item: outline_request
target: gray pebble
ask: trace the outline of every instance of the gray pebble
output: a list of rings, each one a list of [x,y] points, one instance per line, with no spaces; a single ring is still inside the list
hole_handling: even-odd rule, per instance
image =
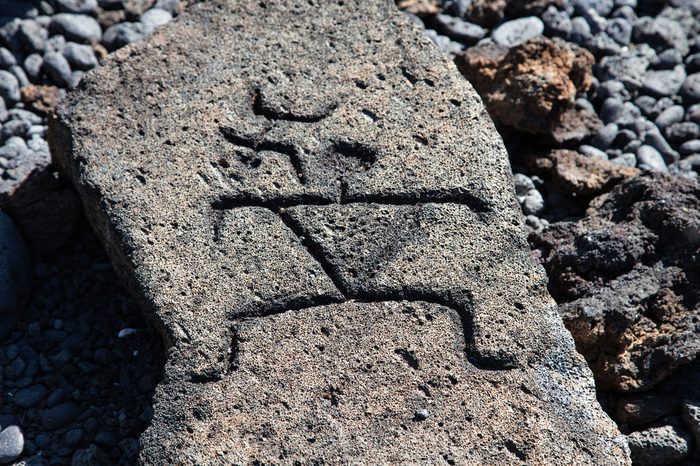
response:
[[[691,122],[678,122],[669,126],[665,129],[664,134],[667,140],[670,143],[674,145],[680,145],[686,141],[700,138],[700,128],[697,123]]]
[[[48,391],[44,385],[34,385],[20,390],[15,393],[13,400],[16,405],[21,408],[27,408],[35,406],[41,402],[46,396]]]
[[[588,22],[592,34],[597,34],[601,32],[605,31],[607,24],[607,20],[601,16],[593,9],[589,8],[582,12],[582,17]]]
[[[632,32],[632,26],[628,21],[622,18],[615,18],[608,21],[605,31],[613,40],[622,45],[629,45],[631,40]]]
[[[591,38],[584,42],[585,47],[587,48],[597,57],[613,55],[618,55],[621,53],[622,49],[619,44],[604,32],[601,32],[596,34]]]
[[[8,463],[14,460],[20,456],[24,448],[24,438],[22,433],[18,426],[10,426],[0,431],[0,463]]]
[[[624,153],[617,157],[610,159],[611,162],[620,165],[628,167],[632,167],[632,168],[636,166],[636,157],[634,153],[628,153]]]
[[[452,40],[449,37],[439,34],[433,29],[426,30],[426,34],[439,48],[439,49],[448,54],[456,55],[462,52],[464,48],[463,44]]]
[[[16,78],[20,87],[21,88],[30,84],[26,74],[22,67],[18,65],[14,65],[9,68],[10,73],[12,73]]]
[[[24,68],[27,73],[32,81],[37,82],[40,78],[42,74],[42,70],[43,60],[42,56],[37,53],[35,53],[27,56],[24,61]]]
[[[640,466],[653,466],[670,464],[681,461],[689,455],[689,438],[688,434],[673,426],[668,425],[661,427],[657,427],[635,432],[627,436],[633,463]]]
[[[13,105],[21,99],[19,82],[15,76],[8,71],[0,70],[0,95],[8,105]]]
[[[531,38],[541,35],[544,31],[544,25],[541,19],[531,16],[508,21],[494,29],[491,36],[495,43],[509,47],[521,44]]]
[[[674,105],[661,112],[653,122],[662,130],[671,125],[678,122],[682,121],[684,116],[685,111],[683,107],[679,105]]]
[[[447,36],[453,39],[464,43],[468,45],[474,45],[487,34],[487,31],[480,26],[452,16],[444,14],[437,14],[432,19],[435,29]],[[146,12],[142,17],[140,21],[146,26],[146,30],[150,32],[156,27],[167,22],[172,18],[170,14],[164,10],[153,9]],[[153,11],[160,12],[151,16],[146,15]],[[164,13],[169,19],[158,17]]]
[[[664,111],[674,105],[676,104],[673,99],[669,97],[662,97],[656,101],[651,113],[650,112],[650,117],[655,118],[659,115]]]
[[[696,154],[700,154],[700,139],[694,139],[696,140],[685,141],[679,148],[680,153],[685,155]]]
[[[608,15],[612,10],[614,6],[614,0],[573,0],[572,3],[574,7],[577,12],[581,13],[589,9],[593,9],[597,13],[604,16]]]
[[[570,18],[564,11],[560,11],[553,6],[549,6],[546,11],[542,15],[542,19],[545,26],[545,33],[549,36],[553,36],[560,37],[565,39],[568,38],[571,33],[572,25]]]
[[[619,18],[627,20],[630,24],[634,24],[638,19],[638,17],[634,9],[635,7],[628,5],[620,5],[611,15],[612,18]]]
[[[524,196],[523,201],[521,205],[524,213],[527,215],[536,215],[543,211],[545,206],[544,200],[540,192],[535,189],[533,189]]]
[[[74,447],[78,445],[83,441],[84,437],[84,433],[83,429],[78,428],[76,429],[72,429],[67,432],[66,433],[64,438],[66,445],[71,446],[69,447]]]
[[[520,173],[516,173],[513,177],[516,195],[518,197],[526,195],[529,191],[536,189],[534,183],[531,178],[525,175]]]
[[[87,14],[92,15],[98,12],[98,2],[95,0],[55,0],[56,6],[59,12],[74,13]]]
[[[141,40],[147,32],[146,26],[141,23],[137,22],[135,23],[122,23],[116,24],[110,27],[105,31],[102,42],[107,49],[111,51],[115,50],[128,44],[134,42]]]
[[[636,43],[644,43],[648,44],[658,51],[674,48],[678,49],[683,56],[688,55],[689,47],[685,32],[678,22],[661,16],[655,18],[645,17],[639,19],[633,29],[633,38]]]
[[[601,83],[596,91],[596,98],[604,100],[611,97],[615,97],[620,99],[624,101],[629,100],[630,94],[625,87],[620,81],[612,80],[608,80]]]
[[[657,128],[654,125],[650,130],[645,133],[643,138],[644,144],[652,146],[661,153],[667,163],[672,163],[679,160],[680,156],[669,144],[661,134]]]
[[[596,66],[596,74],[602,81],[611,80],[617,80],[623,83],[628,90],[632,91],[638,89],[642,84],[641,80],[649,65],[649,61],[646,57],[632,54],[603,57]]]
[[[599,149],[604,150],[610,148],[617,135],[619,129],[617,123],[609,123],[599,130],[598,134],[591,141],[590,145]]]
[[[144,13],[139,20],[146,26],[149,32],[160,26],[167,24],[173,18],[171,13],[163,9],[157,8],[151,8]],[[457,20],[459,21],[455,24],[456,32],[464,34],[468,39],[475,39],[474,43],[486,35],[487,31],[477,25],[464,21]]]
[[[176,15],[181,12],[181,5],[179,0],[157,0],[155,6],[157,8],[163,9],[170,12],[171,14]],[[462,14],[458,16],[464,16]]]
[[[43,57],[43,63],[42,70],[60,87],[68,87],[71,79],[71,69],[69,63],[63,55],[57,52],[47,52]]]
[[[683,100],[685,104],[692,104],[700,102],[700,73],[695,73],[688,76],[682,85],[681,89],[681,93]]]
[[[587,110],[594,113],[596,112],[592,103],[586,99],[582,97],[580,97],[575,100],[575,108],[579,110]]]
[[[87,15],[67,13],[60,13],[52,17],[50,29],[55,32],[62,35],[69,40],[76,42],[88,42],[92,40],[100,40],[102,36],[102,32],[99,23],[93,18]]]
[[[73,68],[81,70],[89,70],[97,66],[98,62],[91,46],[68,42],[64,49],[63,54]]]
[[[13,51],[19,50],[21,46],[17,32],[18,32],[21,22],[20,18],[16,17],[10,21],[6,22],[0,26],[0,43],[4,44],[7,48]],[[8,19],[11,17],[7,17]]]
[[[80,410],[77,405],[69,401],[68,403],[60,404],[45,411],[42,416],[42,427],[47,430],[56,430],[69,424],[75,420],[80,415]]]
[[[608,160],[608,155],[603,151],[599,149],[589,145],[582,145],[578,147],[578,152],[588,157],[595,158],[599,158],[603,160]]]
[[[3,47],[0,47],[0,68],[8,68],[13,65],[17,63],[16,59],[12,53],[7,49]]]
[[[637,151],[637,164],[639,168],[653,170],[658,170],[667,172],[668,170],[662,156],[655,148],[648,145],[641,145]]]
[[[56,34],[50,37],[46,44],[46,51],[52,51],[56,52],[63,53],[66,43],[65,38],[61,35]]]
[[[635,105],[641,110],[642,114],[647,117],[651,117],[651,115],[654,110],[657,100],[650,96],[645,95],[641,95],[634,100]]]
[[[683,58],[679,51],[675,49],[667,49],[656,56],[651,62],[652,67],[658,69],[672,69],[683,62]]]
[[[570,40],[578,44],[582,44],[592,38],[590,26],[584,18],[580,17],[576,17],[571,20],[571,31],[569,37]]]
[[[43,52],[48,38],[48,31],[37,22],[34,20],[23,20],[17,33],[20,41],[24,49],[30,52]]]
[[[47,407],[51,408],[65,401],[67,394],[65,390],[61,388],[56,388],[58,389],[53,390],[47,399],[46,403]]]
[[[609,98],[604,101],[601,111],[600,116],[604,124],[616,123],[620,126],[625,127],[632,125],[636,118],[641,117],[641,112],[635,105],[630,102],[622,102],[622,100],[618,98]]]
[[[686,79],[685,69],[680,65],[671,70],[646,71],[642,81],[642,91],[649,95],[656,97],[667,97],[677,94]]]

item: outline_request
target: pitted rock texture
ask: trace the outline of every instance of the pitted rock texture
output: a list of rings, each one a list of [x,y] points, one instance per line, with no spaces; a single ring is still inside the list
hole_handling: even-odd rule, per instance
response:
[[[700,352],[699,324],[700,302],[700,186],[697,182],[655,173],[633,177],[619,184],[608,193],[595,199],[583,219],[577,222],[563,222],[532,238],[552,279],[548,287],[560,304],[560,311],[580,350],[589,361],[601,388],[628,391],[648,390],[671,374],[680,366],[693,361]]]
[[[572,137],[558,127],[563,123],[567,126],[572,126],[562,118],[572,108],[577,93],[585,92],[590,86],[592,81],[591,68],[595,60],[587,50],[559,39],[536,37],[510,49],[494,43],[485,43],[471,48],[456,58],[457,65],[484,98],[489,113],[498,122],[528,133],[549,135],[558,142],[565,142]]]
[[[591,375],[563,326],[546,291],[544,273],[530,261],[512,189],[506,152],[476,93],[451,64],[390,2],[275,2],[217,0],[193,4],[186,13],[141,44],[128,46],[112,55],[105,66],[89,74],[51,122],[51,150],[78,187],[87,212],[119,271],[165,338],[169,353],[163,380],[156,393],[154,422],[142,438],[142,463],[212,464],[236,462],[344,462],[351,461],[493,463],[541,462],[626,464],[630,459],[625,441],[597,404]]]

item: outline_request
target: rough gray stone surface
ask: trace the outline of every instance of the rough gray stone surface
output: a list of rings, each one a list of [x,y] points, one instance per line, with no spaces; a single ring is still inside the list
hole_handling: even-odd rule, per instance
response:
[[[77,185],[89,217],[105,243],[114,264],[164,336],[169,356],[156,396],[154,422],[141,439],[141,461],[148,464],[292,463],[400,462],[627,464],[630,456],[624,439],[597,404],[591,375],[564,328],[547,293],[543,271],[531,262],[512,187],[506,152],[476,93],[449,61],[389,2],[212,1],[193,4],[186,13],[142,42],[117,51],[101,68],[91,71],[51,122],[52,153]]]

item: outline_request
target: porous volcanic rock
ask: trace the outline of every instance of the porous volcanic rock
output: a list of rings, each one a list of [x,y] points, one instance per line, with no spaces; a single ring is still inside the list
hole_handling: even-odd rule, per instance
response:
[[[531,239],[539,250],[550,277],[549,289],[560,304],[560,311],[580,350],[591,364],[600,388],[627,391],[647,390],[682,365],[694,360],[700,351],[700,183],[678,177],[672,178],[656,172],[633,177],[592,202],[584,218],[577,222],[560,223]]]
[[[572,107],[577,92],[585,92],[591,85],[594,57],[584,49],[561,40],[537,37],[509,49],[492,43],[485,43],[472,47],[456,58],[457,66],[477,90],[482,97],[490,115],[498,122],[528,133],[550,134],[556,129],[564,112]]]
[[[156,391],[153,423],[141,439],[141,461],[147,464],[408,462],[628,464],[627,444],[596,402],[591,374],[563,326],[545,286],[544,272],[531,261],[512,187],[506,152],[477,94],[420,31],[389,2],[213,1],[194,3],[187,12],[140,43],[121,49],[88,75],[51,122],[51,150],[77,186],[89,216],[119,271],[165,338],[168,354],[163,380]]]
[[[532,172],[550,181],[553,188],[568,195],[590,198],[611,190],[617,183],[641,173],[639,169],[622,166],[599,158],[588,157],[575,151],[562,149],[550,151],[544,154],[528,154],[524,159]]]

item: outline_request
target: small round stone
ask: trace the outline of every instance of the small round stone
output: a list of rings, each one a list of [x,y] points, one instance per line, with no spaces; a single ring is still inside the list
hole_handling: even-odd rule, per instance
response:
[[[19,101],[21,97],[20,92],[19,80],[11,73],[4,70],[0,70],[0,95],[8,105],[13,105]]]
[[[648,145],[642,145],[637,151],[637,160],[639,168],[664,171],[664,172],[668,170],[661,154],[654,148]]]
[[[495,29],[492,33],[492,37],[493,41],[500,45],[511,47],[521,44],[531,38],[541,35],[544,31],[544,23],[538,17],[530,16],[509,21],[502,24]]]
[[[70,402],[58,405],[45,411],[42,417],[42,428],[49,430],[54,430],[67,425],[74,421],[80,415],[80,410],[76,404]]]
[[[69,40],[77,42],[88,42],[92,40],[100,40],[102,36],[102,32],[99,23],[93,18],[87,15],[68,13],[60,13],[52,17],[50,25],[50,29],[55,32],[62,35]]]
[[[68,42],[65,46],[63,54],[73,68],[80,70],[89,70],[97,66],[98,62],[91,46],[87,45],[79,44],[72,42]]]
[[[642,90],[647,94],[657,97],[667,97],[677,94],[686,79],[685,69],[680,65],[671,70],[665,70],[647,71],[642,81]]]
[[[172,14],[164,9],[156,8],[151,8],[142,15],[139,21],[148,27],[149,32],[156,28],[165,24],[172,20]],[[480,38],[484,36],[486,32],[483,28],[465,21],[467,25],[476,27],[481,30],[481,36]]]
[[[49,52],[44,55],[42,69],[59,87],[68,87],[71,76],[71,69],[69,63],[63,55],[57,52]]]
[[[15,394],[13,400],[16,405],[21,408],[27,408],[35,406],[41,402],[46,396],[48,391],[44,385],[35,385],[19,390]]]
[[[20,456],[24,448],[24,438],[22,433],[18,426],[10,426],[0,431],[0,464],[8,463],[14,460]]]
[[[687,77],[682,85],[681,90],[681,94],[683,98],[684,103],[688,104],[692,104],[700,102],[700,73],[694,73]]]
[[[675,427],[668,425],[635,432],[627,436],[631,452],[633,464],[641,466],[654,466],[664,464],[670,464],[678,462],[687,457],[689,453],[689,443],[690,439],[688,434]]]
[[[137,22],[135,23],[122,23],[116,24],[110,27],[105,31],[102,42],[107,49],[111,51],[124,46],[130,43],[138,41],[142,39],[148,31],[146,26],[142,23]]]

